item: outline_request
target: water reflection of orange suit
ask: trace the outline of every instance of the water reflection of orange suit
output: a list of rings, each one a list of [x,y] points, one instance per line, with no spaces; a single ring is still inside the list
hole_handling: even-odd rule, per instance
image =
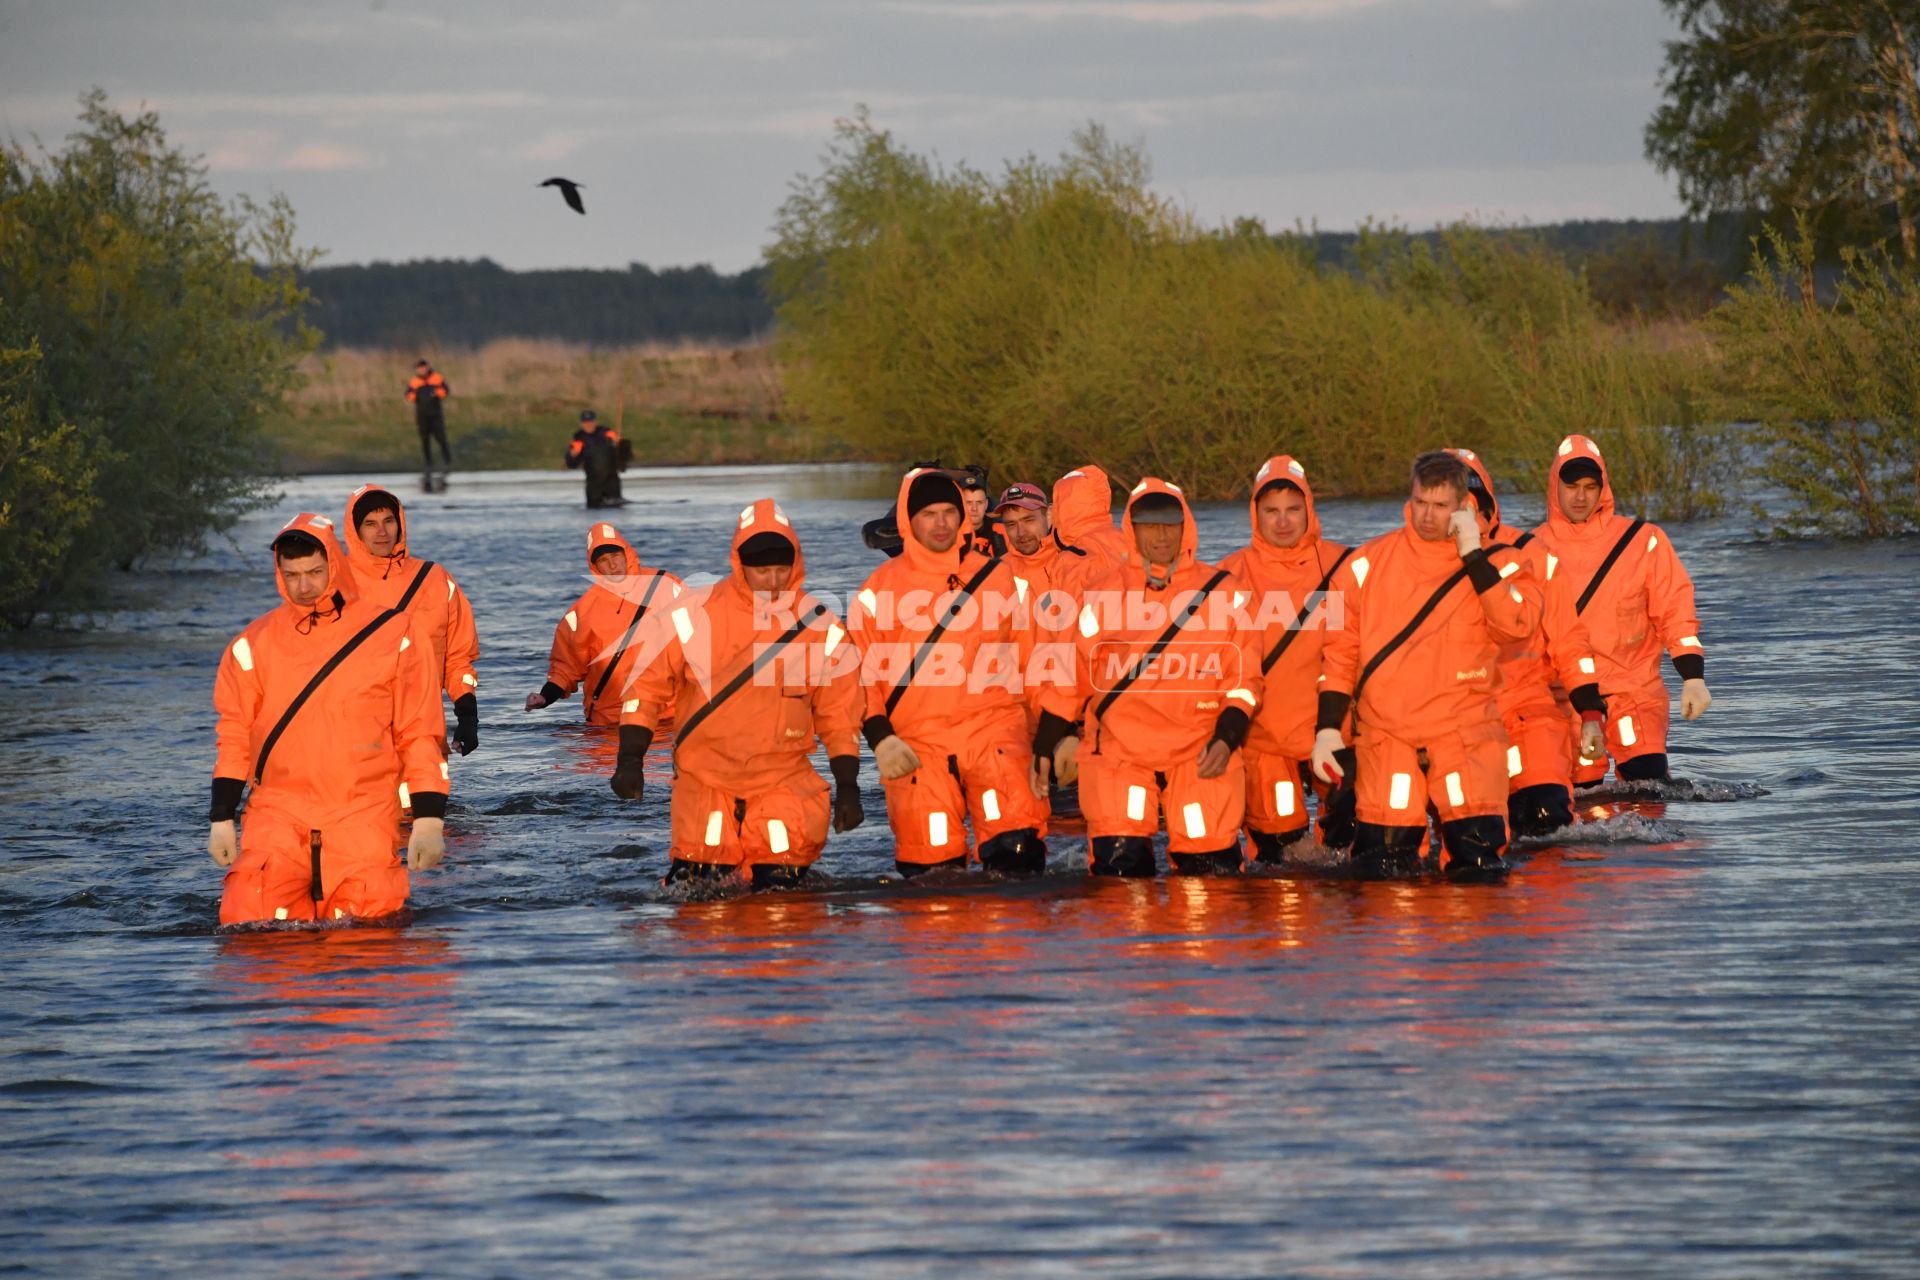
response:
[[[1249,506],[1250,544],[1228,555],[1220,563],[1250,596],[1249,609],[1267,619],[1260,641],[1262,660],[1284,642],[1285,650],[1265,676],[1264,694],[1243,751],[1247,782],[1246,824],[1258,861],[1281,862],[1285,848],[1307,832],[1306,788],[1313,783],[1319,791],[1322,839],[1332,846],[1348,843],[1350,818],[1329,830],[1328,799],[1331,789],[1314,779],[1309,766],[1314,734],[1326,613],[1323,605],[1308,611],[1313,595],[1348,548],[1323,538],[1305,468],[1289,455],[1270,458],[1255,475]],[[1306,530],[1294,546],[1281,548],[1267,541],[1259,530],[1258,501],[1267,488],[1285,484],[1299,491],[1305,504]],[[1286,640],[1293,619],[1301,618],[1301,626]]]
[[[587,532],[587,565],[592,582],[557,623],[550,652],[548,677],[540,692],[546,706],[567,698],[577,687],[583,690],[583,716],[587,724],[611,726],[619,724],[621,706],[641,648],[638,622],[677,601],[684,590],[681,580],[663,569],[645,569],[631,543],[610,523],[596,521]],[[593,567],[594,552],[610,546],[625,553],[627,572],[620,578],[608,577]],[[616,668],[609,674],[608,667],[618,659]]]
[[[1588,633],[1578,614],[1571,577],[1557,572],[1558,564],[1541,539],[1503,524],[1491,477],[1477,455],[1468,449],[1450,450],[1467,465],[1480,486],[1475,491],[1484,542],[1511,545],[1524,556],[1544,595],[1540,625],[1526,640],[1501,644],[1499,706],[1508,739],[1508,813],[1512,835],[1542,834],[1568,825],[1573,819],[1571,786],[1581,720],[1604,721],[1606,705],[1596,682],[1596,663]]]
[[[443,817],[449,783],[439,676],[424,634],[408,614],[396,614],[379,625],[330,675],[289,721],[274,746],[246,804],[236,860],[225,877],[221,923],[387,916],[406,906],[408,871],[395,855],[402,805],[395,779],[408,788],[416,817]],[[213,820],[230,818],[268,736],[309,680],[357,634],[385,610],[357,597],[330,520],[303,512],[285,526],[318,540],[327,559],[328,579],[317,608],[292,604],[275,556],[275,577],[284,603],[249,625],[224,651],[213,694],[218,716]]]
[[[990,562],[965,553],[963,538],[946,552],[933,552],[914,535],[908,508],[909,490],[918,478],[942,474],[918,467],[902,478],[894,510],[903,541],[901,554],[876,568],[857,593],[849,624],[864,656],[865,736],[873,747],[895,734],[911,748],[921,766],[907,776],[883,782],[898,868],[909,876],[938,865],[964,865],[969,855],[963,821],[969,821],[982,865],[1026,871],[1044,867],[1046,808],[1033,794],[1029,780],[1031,749],[1020,679],[1034,639],[1032,628],[1016,626],[1018,594],[1013,572],[1003,560],[993,568],[938,641],[937,649],[891,710],[887,701],[957,593]],[[960,487],[948,477],[952,504],[964,512]]]
[[[1084,605],[1076,628],[1074,684],[1042,690],[1043,722],[1034,750],[1049,753],[1053,742],[1085,713],[1084,744],[1078,756],[1082,805],[1090,837],[1089,865],[1093,873],[1150,877],[1156,870],[1152,841],[1165,813],[1170,861],[1177,872],[1199,874],[1236,870],[1240,864],[1239,833],[1245,810],[1245,771],[1239,750],[1261,698],[1259,631],[1238,624],[1231,609],[1239,585],[1229,574],[1220,580],[1153,666],[1144,664],[1145,654],[1218,571],[1197,558],[1197,526],[1180,490],[1151,477],[1133,489],[1122,525],[1123,540],[1133,546],[1135,504],[1157,495],[1177,501],[1183,525],[1176,560],[1158,587],[1137,548],[1102,591]],[[1223,775],[1201,778],[1197,761],[1216,739],[1233,749]],[[1109,703],[1106,698],[1122,671],[1136,664],[1145,672]]]
[[[858,655],[838,619],[805,593],[805,556],[786,516],[772,499],[761,499],[741,513],[730,550],[731,575],[686,597],[643,622],[644,653],[621,703],[622,762],[646,749],[671,706],[677,724],[687,727],[717,692],[759,660],[767,648],[803,620],[807,625],[674,747],[670,857],[689,874],[739,867],[758,884],[779,883],[818,860],[830,826],[829,787],[809,762],[817,738],[822,741],[841,785],[856,785],[860,694]],[[757,601],[745,578],[740,547],[761,533],[790,541],[795,559],[786,591]]]
[[[1506,846],[1507,744],[1497,702],[1499,645],[1527,640],[1539,625],[1543,595],[1521,552],[1476,550],[1463,559],[1452,538],[1426,541],[1414,530],[1409,501],[1403,527],[1361,545],[1335,575],[1335,588],[1344,595],[1344,625],[1325,638],[1319,728],[1337,728],[1351,706],[1355,726],[1356,870],[1372,874],[1413,869],[1424,854],[1429,800],[1437,811],[1451,871],[1497,866]],[[1383,662],[1351,705],[1361,670],[1407,625],[1445,582],[1464,571],[1466,580],[1455,584],[1406,642]]]
[[[1614,564],[1580,616],[1590,634],[1607,708],[1607,748],[1622,779],[1664,779],[1669,775],[1666,750],[1671,698],[1660,674],[1659,658],[1664,647],[1682,680],[1704,678],[1704,658],[1693,585],[1664,529],[1645,523]],[[1634,521],[1617,511],[1605,463],[1595,443],[1581,434],[1564,439],[1548,472],[1547,520],[1533,531],[1558,560],[1557,573],[1568,577],[1571,589],[1584,593],[1600,566]],[[1566,517],[1560,503],[1560,472],[1570,461],[1588,459],[1599,468],[1601,492],[1598,506],[1587,520],[1577,524]],[[1579,760],[1573,777],[1577,784],[1595,784],[1605,777],[1607,760]]]

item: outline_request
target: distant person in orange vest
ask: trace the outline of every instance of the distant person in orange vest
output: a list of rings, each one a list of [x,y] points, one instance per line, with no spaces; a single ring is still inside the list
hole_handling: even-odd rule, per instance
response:
[[[600,423],[594,411],[588,408],[580,413],[580,426],[575,432],[564,459],[566,467],[584,471],[586,504],[589,509],[624,505],[619,475],[629,465],[632,455],[631,443],[621,438],[617,431]]]
[[[430,474],[432,470],[431,445],[437,439],[442,452],[444,466],[450,469],[451,459],[444,418],[443,402],[450,394],[450,386],[423,356],[417,362],[405,394],[413,409],[423,455],[424,468]]]

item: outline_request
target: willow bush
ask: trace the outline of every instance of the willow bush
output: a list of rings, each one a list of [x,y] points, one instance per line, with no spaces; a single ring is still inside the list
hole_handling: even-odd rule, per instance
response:
[[[1305,458],[1326,492],[1391,493],[1404,486],[1408,460],[1424,447],[1463,444],[1486,454],[1506,483],[1535,487],[1552,448],[1567,431],[1584,430],[1621,455],[1625,485],[1660,515],[1710,510],[1719,497],[1705,458],[1716,450],[1685,417],[1696,358],[1603,324],[1578,273],[1528,235],[1457,226],[1433,244],[1379,227],[1360,238],[1354,270],[1323,268],[1299,237],[1269,235],[1255,221],[1213,231],[1150,192],[1145,156],[1090,127],[1054,162],[1027,157],[996,177],[909,154],[863,117],[841,124],[817,174],[800,178],[781,211],[768,257],[795,407],[873,456],[990,462],[1000,479],[1049,477],[1089,460],[1124,478],[1157,473],[1208,499],[1241,496],[1259,462],[1281,449]]]

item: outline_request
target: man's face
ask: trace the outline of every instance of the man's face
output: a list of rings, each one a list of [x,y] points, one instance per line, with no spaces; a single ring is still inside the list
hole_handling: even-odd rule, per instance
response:
[[[1561,509],[1572,523],[1584,523],[1594,513],[1600,500],[1601,488],[1599,480],[1592,477],[1584,477],[1569,483],[1562,480],[1559,486],[1559,498]]]
[[[1303,495],[1297,490],[1284,487],[1275,487],[1262,494],[1256,505],[1256,518],[1259,531],[1263,539],[1275,547],[1288,548],[1295,546],[1305,534],[1307,525],[1307,509]]]
[[[610,548],[598,552],[592,559],[592,568],[599,575],[621,579],[628,574],[627,556],[623,550],[616,548]]]
[[[794,566],[790,563],[760,566],[742,566],[742,571],[749,589],[757,595],[769,596],[778,594],[786,590],[792,579]]]
[[[1410,497],[1413,529],[1422,540],[1438,542],[1452,539],[1447,527],[1453,512],[1473,503],[1470,495],[1447,482],[1430,487],[1413,486]]]
[[[967,517],[973,528],[977,530],[983,528],[989,503],[986,493],[981,490],[963,490],[963,496]]]
[[[1029,556],[1034,554],[1050,531],[1050,514],[1047,509],[1007,506],[1002,508],[1001,521],[1002,531],[1012,549],[1020,555]]]
[[[1183,531],[1183,524],[1144,523],[1134,525],[1134,534],[1137,548],[1148,563],[1163,566],[1171,566],[1178,557]]]
[[[926,548],[937,553],[945,552],[954,546],[961,528],[961,509],[951,503],[942,502],[929,505],[910,517],[911,530],[915,538]]]
[[[359,537],[370,552],[379,557],[390,557],[394,554],[399,532],[399,524],[396,514],[388,508],[378,508],[368,513],[358,526]]]
[[[279,557],[278,565],[290,602],[301,607],[310,607],[320,600],[325,590],[328,576],[327,556],[323,553],[312,553],[298,558]]]

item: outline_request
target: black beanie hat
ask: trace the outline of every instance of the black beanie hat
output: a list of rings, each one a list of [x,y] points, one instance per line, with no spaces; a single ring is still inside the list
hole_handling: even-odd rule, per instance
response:
[[[959,484],[951,475],[941,472],[929,472],[916,477],[910,484],[907,495],[907,513],[910,518],[929,506],[943,503],[960,508],[964,505]]]
[[[796,552],[793,542],[781,534],[768,531],[752,535],[741,544],[738,550],[738,556],[742,566],[763,567],[795,564]]]
[[[372,512],[384,509],[394,512],[396,520],[400,520],[400,510],[398,499],[385,490],[375,489],[364,494],[355,502],[353,510],[353,523],[356,530]]]
[[[1593,459],[1586,457],[1573,457],[1566,462],[1559,468],[1559,477],[1562,483],[1572,483],[1584,479],[1593,479],[1604,483],[1603,473],[1599,464]]]

